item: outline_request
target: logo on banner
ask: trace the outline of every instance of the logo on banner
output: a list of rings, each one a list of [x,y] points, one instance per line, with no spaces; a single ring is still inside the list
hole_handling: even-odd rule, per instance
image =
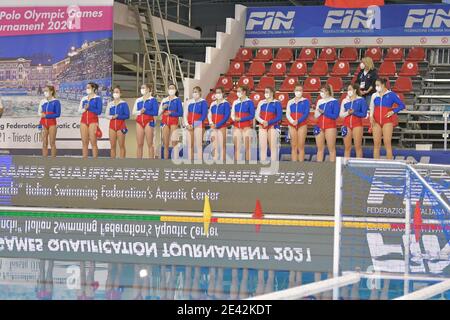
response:
[[[410,235],[410,271],[414,273],[426,273],[437,274],[448,273],[448,268],[450,264],[450,244],[448,243],[441,245],[437,235],[423,235],[421,241],[417,242],[414,235]],[[377,272],[397,272],[404,273],[406,269],[403,249],[407,244],[407,236],[402,236],[402,243],[393,244],[391,243],[386,243],[383,233],[369,233],[366,235],[374,270]],[[390,236],[387,240],[392,240]]]
[[[328,30],[332,29],[343,30],[351,30],[366,29],[368,30],[381,29],[381,12],[379,6],[371,6],[364,10],[359,9],[335,10],[330,10],[325,21],[323,28]]]
[[[450,28],[450,10],[447,11],[443,9],[409,9],[408,16],[405,22],[405,28],[409,29],[414,28],[430,28],[435,29],[444,27],[446,28]]]
[[[293,26],[293,23],[296,13],[295,11],[290,11],[286,12],[280,11],[269,11],[267,12],[251,12],[250,16],[249,16],[246,28],[247,31],[257,31],[255,30],[266,31],[291,30]]]

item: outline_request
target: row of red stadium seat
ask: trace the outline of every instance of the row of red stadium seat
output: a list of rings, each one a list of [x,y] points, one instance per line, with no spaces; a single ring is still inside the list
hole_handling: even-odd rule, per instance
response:
[[[249,48],[241,48],[236,55],[234,60],[243,62],[252,61],[259,61],[266,62],[270,61],[285,62],[294,61],[294,51],[290,48],[279,48],[274,58],[273,54],[273,50],[269,48],[262,48],[257,50],[255,58],[253,55],[253,50]],[[383,50],[378,47],[373,47],[366,50],[365,55],[372,58],[375,61],[402,61],[405,55],[405,49],[396,47],[387,49],[387,54],[383,57]],[[324,61],[334,61],[338,59],[337,49],[329,47],[321,50],[317,60]],[[338,60],[347,61],[354,61],[358,60],[358,53],[356,48],[347,47],[342,49]],[[411,61],[423,61],[425,58],[425,50],[421,47],[415,47],[409,49],[406,60]],[[297,58],[296,61],[312,61],[316,60],[316,50],[313,48],[303,48]]]
[[[329,74],[332,76],[345,76],[350,74],[350,66],[348,61],[336,61],[330,73],[328,62],[324,61],[318,60],[313,65],[308,74],[307,65],[304,61],[300,61],[293,63],[288,73],[287,71],[286,62],[273,62],[268,72],[267,72],[265,62],[257,61],[252,62],[247,72],[245,72],[245,66],[244,62],[238,61],[232,61],[226,75],[229,76],[240,76],[244,75],[251,76],[262,76],[266,74],[270,76],[283,76],[287,75],[292,76],[305,76],[309,74],[311,76],[325,76]],[[405,61],[397,75],[404,76],[416,76],[419,72],[419,68],[417,62],[411,61]],[[384,61],[380,66],[378,73],[381,76],[393,76],[397,74],[397,70],[395,62],[391,61]],[[356,71],[359,72],[359,66]]]
[[[257,86],[255,87],[254,79],[250,76],[242,76],[236,84],[233,81],[231,77],[225,76],[221,76],[218,81],[215,88],[222,87],[228,92],[233,90],[238,86],[247,86],[250,90],[263,91],[265,88],[270,87],[275,88],[275,79],[271,76],[265,76],[261,77]],[[411,78],[402,76],[397,78],[393,87],[393,90],[397,92],[412,92],[413,87]],[[307,77],[303,84],[303,90],[307,92],[316,92],[320,90],[321,84],[320,78],[316,77]],[[297,84],[299,83],[299,78],[290,76],[285,78],[279,90],[282,92],[292,92]],[[338,92],[342,90],[344,84],[342,78],[333,76],[328,78],[326,83],[332,85],[334,91]],[[390,87],[390,83],[388,80],[388,87]]]

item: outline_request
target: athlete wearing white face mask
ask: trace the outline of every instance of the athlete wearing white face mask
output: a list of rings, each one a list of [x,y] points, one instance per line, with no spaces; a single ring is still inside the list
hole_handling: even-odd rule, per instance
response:
[[[374,143],[374,158],[379,159],[380,155],[381,144],[383,140],[386,151],[386,159],[393,159],[393,153],[391,141],[394,127],[398,125],[398,113],[405,108],[405,104],[401,100],[397,94],[387,89],[386,85],[388,80],[384,78],[376,79],[376,92],[372,96],[370,104],[370,119]]]
[[[188,157],[190,160],[194,160],[194,153],[197,149],[196,158],[199,160],[203,159],[202,154],[203,154],[202,145],[203,132],[204,128],[203,123],[206,119],[208,110],[208,106],[206,100],[201,98],[202,93],[202,89],[198,86],[193,88],[192,99],[186,102],[184,108],[183,119],[184,125],[188,132]]]
[[[259,102],[255,115],[255,119],[259,125],[259,131],[258,131],[260,151],[260,160],[265,161],[267,157],[267,147],[269,146],[271,153],[271,160],[274,161],[278,160],[278,151],[275,149],[277,140],[277,133],[276,129],[278,129],[282,118],[282,107],[280,102],[274,98],[274,88],[269,87],[265,89],[264,97],[265,95],[265,100]]]
[[[97,139],[101,136],[101,131],[98,124],[99,122],[98,117],[101,113],[103,108],[103,101],[101,97],[97,95],[99,87],[96,83],[91,82],[86,85],[86,92],[87,96],[83,97],[80,103],[79,110],[82,116],[81,119],[81,123],[80,127],[82,144],[82,152],[83,158],[88,158],[89,143],[91,144],[93,157],[97,159],[98,155]]]
[[[363,157],[362,143],[363,133],[363,119],[367,117],[368,107],[365,99],[361,97],[358,84],[350,84],[347,88],[347,97],[341,102],[340,116],[344,121],[341,131],[344,142],[345,151],[344,152],[344,157],[348,159],[351,155],[352,143],[353,140],[357,159]]]
[[[125,136],[128,131],[125,121],[130,118],[130,113],[128,104],[125,101],[121,100],[121,90],[119,86],[116,86],[113,90],[113,101],[108,105],[106,117],[110,119],[109,132],[109,137],[111,148],[110,155],[112,159],[116,158],[117,143],[119,146],[119,155],[122,159],[126,157]]]
[[[170,138],[174,132],[178,128],[179,122],[179,118],[183,116],[183,108],[181,99],[177,95],[177,89],[174,84],[170,84],[168,88],[168,96],[162,100],[160,106],[158,114],[162,117],[161,122],[163,133],[164,159],[169,159],[169,150],[170,146],[175,146],[175,141],[170,142]]]
[[[225,89],[222,87],[218,87],[215,92],[215,100],[211,104],[208,113],[208,119],[210,127],[212,131],[211,136],[213,147],[213,157],[215,161],[219,159],[223,161],[225,160],[226,148],[226,144],[227,128],[231,113],[231,106],[229,102],[224,99],[224,95]]]
[[[48,147],[50,143],[52,157],[56,157],[57,152],[56,147],[57,119],[61,114],[61,104],[59,100],[55,98],[56,92],[54,86],[47,85],[44,89],[44,96],[46,98],[42,100],[38,108],[38,112],[40,119],[39,125],[42,127],[41,135],[43,144],[42,149],[42,154],[44,157],[48,157]]]
[[[291,160],[296,161],[303,162],[305,155],[305,145],[307,134],[308,117],[310,112],[310,101],[303,96],[303,86],[297,85],[294,92],[295,98],[290,100],[287,105],[286,112],[286,116],[289,126],[289,133],[291,145]]]
[[[334,162],[336,158],[336,145],[337,127],[336,120],[339,116],[340,107],[338,101],[333,98],[333,90],[331,86],[327,84],[321,88],[320,94],[321,98],[317,103],[316,109],[314,115],[317,120],[317,124],[314,128],[314,134],[316,138],[317,152],[317,161],[321,163],[324,159],[325,143],[329,151],[330,162]]]
[[[241,156],[240,154],[241,150],[242,142],[243,140],[245,147],[245,160],[248,161],[250,160],[250,136],[248,135],[249,131],[253,126],[253,122],[255,115],[255,108],[254,104],[252,100],[248,98],[249,89],[245,86],[240,86],[237,90],[238,99],[233,103],[231,113],[231,119],[233,120],[234,126],[233,132],[235,148],[235,159],[240,160]]]
[[[137,98],[134,104],[132,113],[136,120],[136,126],[137,158],[142,160],[143,156],[144,144],[146,144],[148,149],[148,156],[151,160],[155,158],[154,140],[155,118],[158,116],[159,108],[158,102],[156,98],[152,96],[153,86],[152,84],[143,84],[140,89],[141,97]]]

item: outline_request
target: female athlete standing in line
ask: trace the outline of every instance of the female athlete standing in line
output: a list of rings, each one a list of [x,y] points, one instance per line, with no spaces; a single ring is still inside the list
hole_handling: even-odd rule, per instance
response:
[[[179,122],[179,118],[183,116],[183,111],[182,102],[178,95],[178,93],[175,84],[170,84],[168,88],[168,96],[162,100],[160,106],[158,115],[162,116],[161,124],[163,129],[164,160],[169,158],[169,148],[171,144],[171,137],[175,130],[178,129]]]
[[[87,84],[86,89],[87,96],[83,97],[80,103],[79,111],[82,115],[81,120],[81,125],[80,127],[82,143],[82,154],[83,158],[88,158],[89,143],[91,144],[93,157],[98,158],[97,136],[99,129],[99,123],[98,116],[101,114],[103,105],[101,96],[96,95],[99,87],[96,83],[91,82]]]
[[[111,147],[111,158],[116,158],[116,147],[118,141],[120,152],[120,158],[126,158],[125,136],[128,131],[125,121],[130,117],[129,107],[127,103],[121,99],[121,90],[119,86],[116,86],[113,90],[113,100],[108,107],[107,112],[107,116],[110,120],[109,131],[109,136]]]
[[[344,119],[344,124],[341,130],[344,141],[345,150],[344,155],[345,158],[349,158],[351,154],[352,140],[354,141],[356,156],[358,159],[363,157],[362,143],[363,133],[363,119],[367,117],[368,107],[365,99],[361,97],[361,95],[358,84],[349,84],[347,90],[347,97],[341,102],[340,117]]]
[[[310,101],[303,97],[303,88],[300,84],[295,87],[295,98],[291,99],[288,103],[286,110],[286,116],[289,123],[289,131],[291,142],[291,160],[296,161],[303,162],[305,155],[305,144],[307,133],[307,122],[310,110]]]
[[[323,86],[320,92],[321,99],[317,103],[316,111],[314,116],[318,119],[318,123],[314,129],[314,135],[316,136],[317,152],[317,161],[321,163],[324,159],[325,141],[328,148],[330,156],[330,161],[333,162],[336,160],[336,143],[337,129],[336,120],[339,116],[340,107],[338,101],[333,96],[333,91],[331,86],[327,84]]]
[[[154,135],[155,121],[154,117],[158,115],[158,102],[152,95],[152,84],[145,84],[141,86],[141,97],[136,100],[132,112],[135,117],[136,115],[136,128],[137,150],[137,159],[143,159],[143,149],[145,140],[146,140],[148,149],[148,156],[151,160],[155,158],[154,141]]]
[[[51,156],[56,157],[57,152],[56,145],[57,123],[56,119],[60,117],[61,113],[61,105],[60,101],[56,97],[56,92],[54,86],[48,85],[44,88],[44,94],[45,98],[41,102],[38,109],[38,113],[41,118],[40,121],[40,125],[42,128],[42,140],[43,144],[42,149],[42,155],[46,158],[48,155],[48,146],[50,143],[51,151]]]
[[[376,79],[376,93],[373,94],[370,105],[370,119],[374,141],[374,159],[380,159],[381,140],[383,140],[386,151],[386,159],[393,159],[393,153],[391,141],[394,127],[398,122],[397,114],[406,107],[396,93],[389,91],[386,87],[387,82],[386,78]],[[398,105],[395,108],[394,105]]]

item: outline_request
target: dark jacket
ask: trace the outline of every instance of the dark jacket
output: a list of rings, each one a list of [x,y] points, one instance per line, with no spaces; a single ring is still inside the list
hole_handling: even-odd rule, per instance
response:
[[[372,87],[372,90],[363,96],[370,96],[374,93],[376,92],[375,87],[375,81],[377,80],[378,76],[376,70],[374,69],[375,70],[370,70],[365,76],[364,74],[364,70],[361,70],[358,74],[356,82],[360,85],[360,89],[365,91],[371,87]]]

